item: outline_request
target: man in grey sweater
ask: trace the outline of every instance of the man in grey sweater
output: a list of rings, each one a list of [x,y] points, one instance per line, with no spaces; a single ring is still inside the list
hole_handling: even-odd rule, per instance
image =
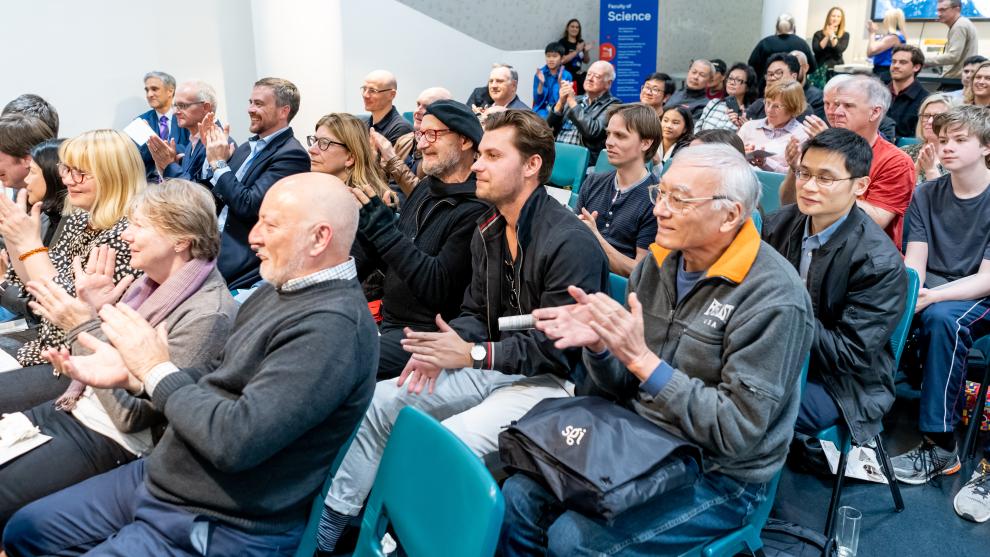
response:
[[[282,179],[267,192],[249,242],[261,260],[261,273],[267,282],[242,305],[220,361],[207,367],[179,369],[172,363],[164,337],[126,306],[105,306],[100,312],[104,332],[113,346],[88,338],[95,354],[61,361],[68,374],[94,387],[121,387],[145,393],[170,422],[167,431],[151,455],[26,506],[9,521],[1,543],[9,556],[75,554],[93,550],[101,554],[190,556],[201,555],[268,556],[298,546],[314,495],[318,492],[336,455],[362,417],[372,395],[378,359],[377,332],[363,296],[349,252],[355,233],[359,212],[351,194],[336,177],[308,172]]]
[[[949,27],[946,45],[942,54],[925,57],[924,66],[940,66],[944,68],[943,77],[950,78],[960,78],[965,60],[969,57],[978,54],[978,35],[974,24],[967,18],[961,15],[962,5],[961,0],[938,0],[936,7],[937,20]]]
[[[556,339],[558,348],[584,346],[584,364],[594,385],[663,429],[698,445],[704,451],[705,469],[694,485],[670,492],[631,509],[606,525],[568,509],[531,478],[517,473],[503,485],[507,511],[499,547],[504,556],[545,554],[544,545],[551,555],[607,554],[620,547],[637,554],[678,555],[742,525],[768,495],[768,484],[783,466],[799,405],[801,367],[808,354],[814,331],[811,302],[792,265],[761,240],[750,218],[761,189],[743,157],[729,146],[711,144],[692,147],[678,154],[659,186],[651,186],[658,226],[657,243],[631,274],[627,309],[604,294],[587,294],[574,286],[569,289],[577,304],[533,311],[539,330]]]

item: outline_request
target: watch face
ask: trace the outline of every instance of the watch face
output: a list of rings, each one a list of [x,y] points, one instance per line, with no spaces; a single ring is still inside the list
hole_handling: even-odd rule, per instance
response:
[[[483,344],[477,344],[472,347],[470,354],[473,360],[483,360],[487,353],[487,351]]]

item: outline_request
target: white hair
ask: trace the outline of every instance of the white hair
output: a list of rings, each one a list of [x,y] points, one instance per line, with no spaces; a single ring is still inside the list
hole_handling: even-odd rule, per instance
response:
[[[719,194],[728,197],[728,200],[716,200],[715,203],[721,202],[723,206],[733,202],[738,202],[743,206],[744,216],[748,217],[756,209],[761,192],[760,183],[752,167],[738,150],[728,145],[719,143],[693,145],[680,150],[674,157],[672,165],[685,165],[715,170],[719,175]]]
[[[842,92],[850,90],[855,90],[864,94],[870,106],[882,108],[882,113],[881,118],[887,113],[892,101],[892,96],[889,89],[878,78],[868,75],[851,75],[844,79],[837,81],[838,75],[827,83],[825,91],[829,91],[834,89],[838,92]]]
[[[197,80],[187,82],[196,92],[197,101],[210,103],[216,110],[217,107],[216,92],[212,86],[203,81]]]
[[[796,26],[794,18],[792,15],[783,12],[778,18],[776,22],[776,31],[780,34],[790,34],[795,32]]]

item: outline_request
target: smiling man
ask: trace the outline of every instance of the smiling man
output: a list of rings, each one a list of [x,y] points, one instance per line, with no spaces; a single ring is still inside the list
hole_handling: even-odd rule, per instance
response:
[[[841,422],[852,432],[854,443],[863,444],[870,441],[882,430],[881,420],[894,402],[893,354],[888,337],[903,312],[906,275],[900,253],[855,201],[868,189],[872,153],[866,140],[852,131],[836,128],[823,131],[804,145],[797,174],[797,202],[767,216],[762,237],[797,269],[810,294],[815,310],[815,335],[812,343],[808,381],[802,396],[796,431],[809,435]]]
[[[558,142],[584,146],[590,150],[589,166],[594,166],[605,143],[607,119],[606,112],[609,107],[622,101],[610,94],[610,88],[615,76],[615,69],[609,62],[600,60],[591,64],[585,76],[584,85],[585,95],[576,96],[570,82],[565,81],[561,83],[559,100],[547,116],[547,123],[552,127]]]
[[[531,108],[520,100],[517,93],[518,85],[518,72],[510,66],[500,66],[492,69],[489,76],[488,85],[489,94],[493,100],[493,106],[498,106],[513,109],[519,109],[528,110]]]
[[[220,224],[223,232],[218,267],[231,289],[251,288],[261,280],[258,270],[259,262],[248,242],[248,234],[257,221],[259,208],[265,195],[275,182],[287,176],[310,170],[310,159],[307,151],[295,138],[289,123],[299,110],[300,96],[295,85],[287,80],[276,78],[263,78],[255,83],[249,102],[250,133],[257,134],[235,149],[229,142],[229,126],[219,128],[213,124],[212,113],[199,127],[200,135],[205,138],[206,159],[209,166],[208,179],[220,210]]]

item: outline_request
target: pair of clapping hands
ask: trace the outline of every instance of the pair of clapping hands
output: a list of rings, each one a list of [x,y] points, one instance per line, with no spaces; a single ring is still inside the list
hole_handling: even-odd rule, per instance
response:
[[[77,297],[72,296],[53,280],[27,282],[26,288],[35,299],[28,304],[34,312],[66,331],[98,317],[102,320],[101,329],[111,343],[104,342],[85,332],[80,333],[77,338],[82,346],[92,351],[88,356],[72,355],[66,346],[42,350],[41,356],[52,364],[55,370],[87,385],[100,388],[124,387],[133,392],[140,391],[145,376],[157,364],[169,361],[167,333],[163,323],[156,331],[137,311],[122,303],[115,304],[135,279],[128,274],[115,285],[113,279],[116,257],[116,251],[104,245],[92,250],[84,268],[78,256],[73,259],[74,281]]]
[[[197,124],[200,140],[206,149],[208,162],[212,164],[218,160],[228,160],[236,148],[229,140],[230,124],[224,125],[222,129],[215,124],[215,113],[211,112],[205,115],[202,121]],[[180,161],[184,155],[177,152],[175,138],[167,142],[156,135],[151,135],[147,143],[148,149],[160,174],[169,164]]]
[[[643,311],[635,293],[628,295],[629,310],[604,293],[589,294],[575,286],[569,286],[568,292],[575,300],[576,304],[534,310],[535,327],[555,342],[554,346],[558,349],[585,347],[597,354],[607,350],[641,380],[645,381],[660,362],[659,357],[650,350],[645,341]],[[408,383],[408,391],[419,395],[425,387],[431,394],[443,369],[454,370],[470,366],[472,362],[470,354],[472,343],[465,341],[438,315],[436,319],[439,332],[416,332],[406,327],[402,347],[413,355],[398,378],[398,387]]]

